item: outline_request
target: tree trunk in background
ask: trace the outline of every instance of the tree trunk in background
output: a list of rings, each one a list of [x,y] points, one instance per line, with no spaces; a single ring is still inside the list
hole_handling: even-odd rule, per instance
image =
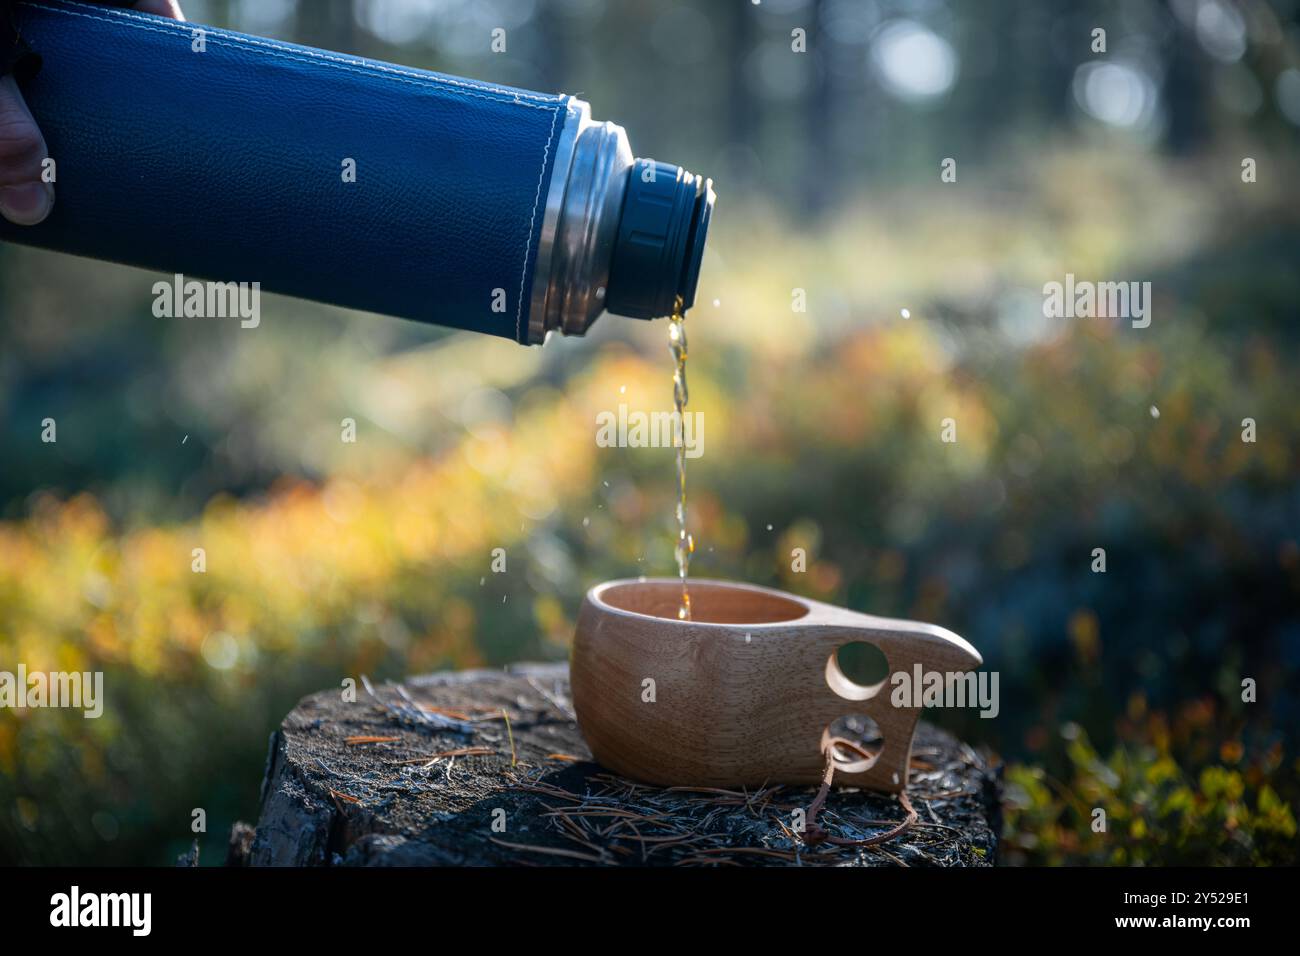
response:
[[[810,218],[818,218],[843,198],[843,168],[840,162],[841,150],[836,140],[836,80],[828,59],[841,53],[824,34],[822,28],[825,0],[815,0],[807,9],[807,16],[803,25],[807,33],[807,64],[810,76],[803,108],[806,124],[802,165],[805,169],[818,170],[818,175],[801,176],[806,214]]]
[[[535,88],[547,92],[558,93],[567,91],[568,77],[568,65],[570,61],[569,35],[555,2],[542,2],[536,11],[536,29],[531,51],[535,74],[539,78]]]
[[[353,0],[299,0],[295,5],[295,30],[296,42],[329,50],[358,53],[361,40],[361,31],[354,15]]]
[[[749,146],[761,155],[762,151],[759,141],[762,106],[754,94],[754,90],[748,79],[748,58],[757,40],[752,5],[748,3],[733,3],[725,5],[724,25],[719,32],[730,39],[730,48],[726,60],[732,67],[728,70],[729,108],[727,129],[728,143]]]
[[[1201,49],[1195,36],[1182,24],[1175,24],[1172,42],[1168,45],[1170,57],[1163,87],[1168,123],[1165,143],[1172,152],[1185,155],[1192,154],[1209,139],[1210,126],[1206,117],[1211,98],[1208,80],[1214,66]]]

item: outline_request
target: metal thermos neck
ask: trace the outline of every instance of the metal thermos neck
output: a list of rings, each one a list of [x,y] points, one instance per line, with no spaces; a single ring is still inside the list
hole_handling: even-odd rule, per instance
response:
[[[540,343],[551,329],[566,335],[582,335],[604,311],[636,318],[652,318],[670,314],[678,296],[687,309],[692,305],[714,197],[711,182],[673,165],[650,160],[634,160],[625,131],[614,123],[592,121],[588,104],[571,98],[558,143],[546,201],[529,308],[527,343]]]

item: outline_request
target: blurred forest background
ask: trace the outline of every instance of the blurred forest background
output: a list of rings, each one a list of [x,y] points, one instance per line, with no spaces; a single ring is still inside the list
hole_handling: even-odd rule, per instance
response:
[[[689,465],[690,520],[699,546],[692,573],[770,584],[859,609],[941,623],[971,640],[1001,677],[1001,715],[928,714],[1007,760],[1006,863],[1239,863],[1295,861],[1300,653],[1300,189],[1300,13],[1296,0],[956,1],[942,0],[184,0],[189,19],[532,89],[577,93],[628,130],[634,149],[713,176],[720,198],[697,307],[688,319],[692,408],[705,412],[706,454]],[[99,721],[64,711],[0,711],[0,863],[170,862],[191,843],[191,809],[207,809],[202,860],[219,863],[231,821],[255,819],[268,734],[301,695],[353,678],[564,657],[583,590],[611,576],[672,573],[672,451],[596,447],[597,411],[671,407],[666,327],[604,317],[587,339],[553,340],[544,349],[267,296],[257,330],[230,321],[154,319],[150,273],[10,246],[0,248],[0,669],[104,670],[107,704]],[[1042,286],[1065,277],[1153,283],[1153,322],[1044,318]],[[489,573],[495,547],[508,549],[508,574]],[[58,444],[40,442],[45,417],[58,420]],[[192,548],[206,548],[207,574],[191,573]],[[357,419],[357,443],[339,441],[344,417]],[[807,573],[790,570],[794,547],[809,550]],[[1089,829],[1097,806],[1108,809],[1109,833]],[[489,52],[494,27],[507,29],[507,52]],[[945,417],[957,420],[957,444],[939,441]],[[944,158],[957,160],[957,182],[939,181]],[[1242,703],[1242,679],[1258,682],[1258,701]],[[1242,419],[1256,420],[1258,441],[1242,442]],[[1107,573],[1090,570],[1097,547],[1107,549]],[[793,30],[806,30],[807,53],[792,52]],[[1095,27],[1106,29],[1106,53],[1092,52]]]

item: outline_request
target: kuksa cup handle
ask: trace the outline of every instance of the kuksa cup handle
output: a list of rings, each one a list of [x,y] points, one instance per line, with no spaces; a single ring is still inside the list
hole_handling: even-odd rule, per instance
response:
[[[820,644],[825,656],[826,713],[830,714],[822,740],[823,753],[835,746],[835,783],[893,792],[901,791],[907,784],[913,734],[922,709],[916,677],[934,673],[963,675],[980,667],[983,658],[973,646],[951,631],[926,623],[867,615],[824,604],[812,603],[810,638]],[[852,681],[841,671],[836,654],[843,645],[860,641],[873,645],[883,653],[888,665],[886,679],[869,687]],[[831,721],[850,714],[870,717],[878,727],[882,738],[878,749],[861,750],[843,742],[833,743],[830,732]],[[894,694],[895,688],[902,688],[908,693]]]

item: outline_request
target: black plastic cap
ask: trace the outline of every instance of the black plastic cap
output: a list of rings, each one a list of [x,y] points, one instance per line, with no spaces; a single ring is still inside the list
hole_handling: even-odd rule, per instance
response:
[[[674,165],[646,159],[636,160],[629,173],[606,292],[606,309],[616,315],[646,319],[669,316],[673,311],[678,296],[687,310],[694,302],[709,222],[715,198],[711,182]]]

